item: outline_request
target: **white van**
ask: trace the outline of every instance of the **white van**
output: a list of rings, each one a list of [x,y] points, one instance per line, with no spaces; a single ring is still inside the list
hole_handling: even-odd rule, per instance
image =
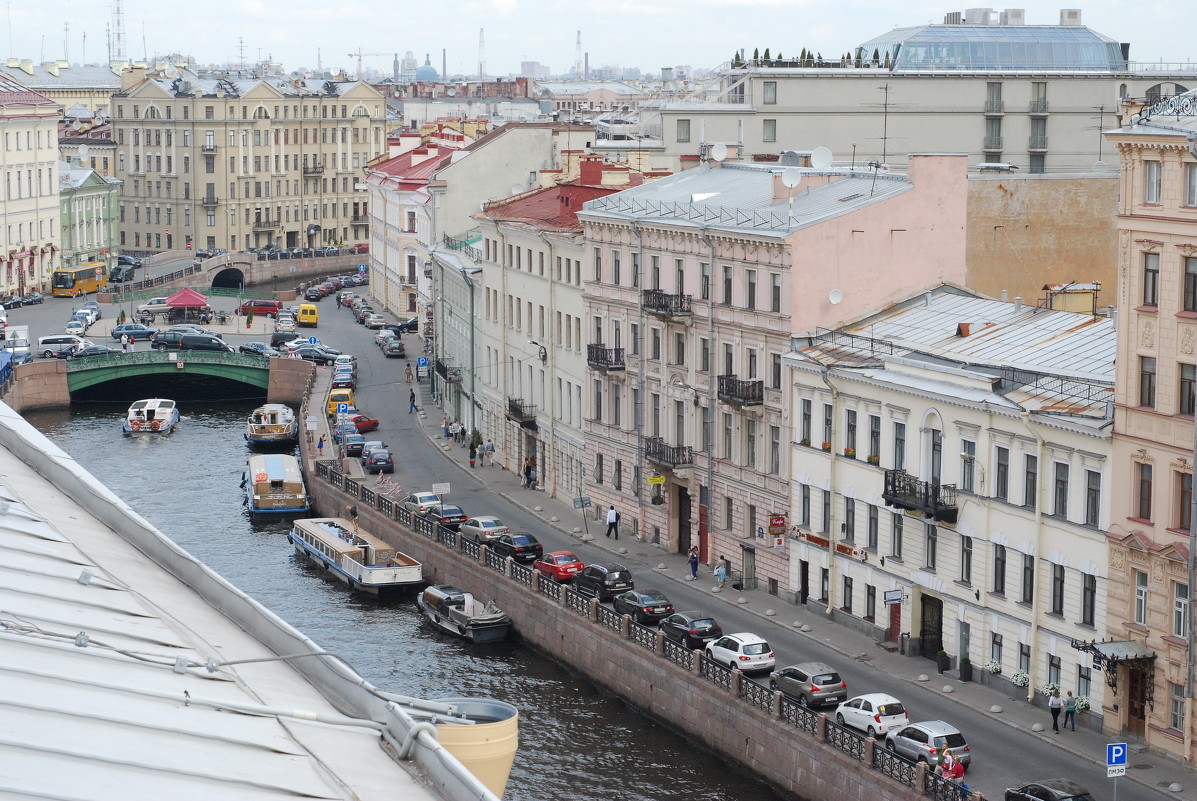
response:
[[[58,358],[67,347],[80,344],[86,344],[87,340],[76,335],[63,334],[41,337],[38,341],[37,353],[46,358]]]

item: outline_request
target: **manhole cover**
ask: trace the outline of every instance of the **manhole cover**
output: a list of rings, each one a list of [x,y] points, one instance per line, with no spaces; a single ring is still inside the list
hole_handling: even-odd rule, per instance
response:
[[[1145,763],[1131,764],[1130,767],[1133,769],[1151,769],[1155,767],[1153,764]]]

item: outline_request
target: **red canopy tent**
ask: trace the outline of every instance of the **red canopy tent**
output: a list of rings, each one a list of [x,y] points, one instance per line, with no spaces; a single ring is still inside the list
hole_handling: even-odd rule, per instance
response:
[[[195,290],[189,288],[185,288],[168,297],[166,303],[169,308],[204,308],[208,307],[208,302],[207,298]]]

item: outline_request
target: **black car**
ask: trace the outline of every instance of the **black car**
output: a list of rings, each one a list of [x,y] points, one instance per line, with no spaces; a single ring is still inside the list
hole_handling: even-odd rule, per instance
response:
[[[676,612],[661,621],[658,627],[667,639],[680,643],[690,650],[701,649],[708,643],[722,636],[723,631],[713,617],[697,611]]]
[[[400,333],[418,333],[419,328],[418,323],[418,318],[414,317],[400,323],[396,330]]]
[[[360,324],[364,324],[366,318],[375,313],[374,309],[367,304],[362,304],[354,309],[356,321]]]
[[[112,354],[117,353],[122,353],[121,349],[101,345],[89,344],[72,348],[67,354],[66,359],[75,359]]]
[[[131,267],[135,269],[143,266],[142,261],[137,258],[122,254],[117,256],[117,264],[119,265]]]
[[[404,343],[394,338],[382,345],[382,351],[385,357],[390,358],[406,358],[406,352]]]
[[[353,373],[349,372],[340,372],[333,375],[331,385],[331,389],[347,388],[352,389],[356,389],[356,382]]]
[[[274,348],[278,348],[287,343],[300,338],[301,335],[295,332],[276,332],[272,333],[270,344]]]
[[[310,301],[319,302],[326,295],[318,287],[310,287],[305,292],[305,299]]]
[[[44,296],[39,292],[26,293],[22,298],[23,305],[36,305],[44,303]]]
[[[467,517],[458,505],[443,503],[430,505],[423,514],[424,517],[430,518],[438,522],[442,525],[455,531],[458,530]]]
[[[636,622],[643,623],[655,623],[674,613],[674,606],[662,592],[656,589],[638,590],[633,589],[613,597],[613,610],[618,613],[631,615]]]
[[[269,356],[280,356],[279,351],[267,343],[255,342],[248,342],[240,345],[238,351],[243,354]]]
[[[1004,795],[1005,801],[1091,801],[1092,797],[1089,792],[1080,785],[1072,781],[1064,779],[1049,779],[1030,783],[1017,788],[1007,788]]]
[[[155,349],[161,351],[172,349],[178,349],[182,347],[182,341],[185,334],[180,331],[161,331],[154,336],[151,346]]]
[[[304,344],[292,352],[297,352],[301,358],[322,365],[327,365],[335,362],[335,355],[329,354],[323,350],[309,344]]]
[[[509,533],[502,534],[489,543],[489,547],[498,555],[505,558],[509,556],[516,561],[524,563],[529,563],[538,559],[543,555],[543,547],[533,535],[523,532],[513,534]]]
[[[371,453],[365,465],[366,472],[371,474],[378,473],[394,473],[394,463],[392,455],[388,450],[382,449],[378,449]]]
[[[344,439],[345,457],[351,457],[360,458],[364,446],[366,441],[364,436],[360,434],[345,434]]]
[[[23,304],[23,296],[15,294],[0,296],[0,306],[6,309],[20,308]]]
[[[574,589],[581,594],[596,597],[600,600],[609,600],[617,594],[635,589],[630,570],[621,564],[613,563],[595,564],[589,565],[576,575],[574,581]]]

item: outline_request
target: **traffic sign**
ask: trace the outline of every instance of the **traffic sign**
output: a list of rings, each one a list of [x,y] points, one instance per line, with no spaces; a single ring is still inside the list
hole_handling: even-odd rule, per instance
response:
[[[662,485],[666,483],[666,477],[662,475],[652,475],[647,477],[647,483],[650,485]]]
[[[308,339],[309,344],[313,345],[318,344],[318,338],[315,336],[310,336]]]
[[[103,268],[101,267],[96,267],[95,269],[95,273],[97,277],[99,277],[103,276],[104,272]]]
[[[431,492],[440,496],[450,495],[450,485],[447,481],[446,483],[433,483],[431,486]]]
[[[339,402],[336,407],[336,411],[338,415],[342,415],[348,413],[349,404],[344,402]]]
[[[423,368],[428,368],[428,358],[423,356],[417,358],[417,366]]]
[[[1107,744],[1107,766],[1121,766],[1125,767],[1127,763],[1128,752],[1126,743],[1115,743],[1111,744]]]
[[[360,274],[365,274],[367,271],[367,266],[364,264],[359,264],[358,269]]]
[[[1107,767],[1107,778],[1115,778],[1125,776],[1126,772],[1126,765],[1112,765]]]

